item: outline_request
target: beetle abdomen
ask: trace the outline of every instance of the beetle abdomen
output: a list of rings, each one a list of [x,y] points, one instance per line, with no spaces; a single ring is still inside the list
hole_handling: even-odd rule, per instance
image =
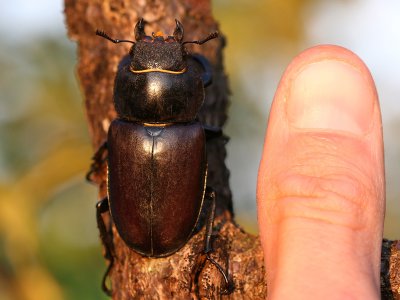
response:
[[[206,173],[205,137],[203,128],[199,122],[184,124],[173,124],[169,126],[147,126],[131,122],[127,122],[117,119],[112,122],[109,130],[108,143],[109,154],[108,159],[108,188],[111,214],[121,237],[130,248],[146,256],[166,256],[176,251],[183,246],[190,237],[198,219],[201,209],[204,196]]]

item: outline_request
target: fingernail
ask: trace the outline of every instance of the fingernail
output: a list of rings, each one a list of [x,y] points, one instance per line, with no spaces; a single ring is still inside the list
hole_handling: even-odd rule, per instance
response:
[[[312,63],[303,67],[293,80],[286,101],[286,109],[289,122],[294,127],[305,129],[328,129],[345,131],[360,135],[365,133],[370,130],[375,98],[375,93],[368,76],[370,75],[363,72],[352,65],[343,61],[331,59],[324,60]]]

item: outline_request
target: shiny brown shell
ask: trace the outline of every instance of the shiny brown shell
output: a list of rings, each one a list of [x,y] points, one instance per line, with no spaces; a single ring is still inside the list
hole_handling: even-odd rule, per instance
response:
[[[121,237],[130,248],[143,255],[159,257],[169,255],[175,252],[185,244],[192,234],[199,217],[203,202],[205,189],[207,168],[206,164],[205,137],[203,128],[199,122],[185,123],[175,123],[168,126],[159,125],[149,126],[142,124],[115,119],[111,124],[108,135],[108,192],[111,215]]]

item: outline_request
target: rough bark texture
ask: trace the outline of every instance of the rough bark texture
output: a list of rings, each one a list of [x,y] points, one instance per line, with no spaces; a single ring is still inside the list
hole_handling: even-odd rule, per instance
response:
[[[113,299],[186,299],[190,298],[263,299],[267,294],[267,289],[264,279],[265,270],[260,242],[257,237],[247,234],[234,223],[231,196],[228,182],[229,174],[224,162],[226,154],[225,147],[226,139],[221,138],[207,144],[209,171],[208,184],[217,191],[217,218],[215,224],[214,252],[212,256],[224,267],[228,267],[235,286],[234,292],[227,296],[222,296],[218,293],[223,285],[222,277],[213,265],[207,263],[199,278],[199,290],[197,295],[190,293],[190,275],[196,258],[203,248],[204,228],[191,239],[184,248],[169,257],[153,259],[143,257],[127,248],[113,226],[115,250],[115,263],[110,274],[113,291]],[[133,28],[140,16],[148,22],[146,28],[147,33],[155,32],[160,30],[168,34],[172,33],[175,18],[179,19],[184,25],[186,41],[204,37],[210,32],[218,29],[218,25],[211,15],[210,0],[157,0],[153,1],[137,0],[102,1],[94,0],[65,0],[66,21],[70,38],[78,43],[78,74],[85,100],[87,119],[94,147],[99,147],[104,140],[110,123],[116,116],[112,100],[112,93],[114,78],[119,61],[129,50],[129,44],[115,45],[94,35],[95,29],[102,29],[114,38],[122,38],[133,39]],[[206,100],[199,117],[202,122],[208,125],[223,126],[227,118],[226,114],[229,94],[227,79],[223,69],[222,50],[224,46],[224,37],[201,46],[190,46],[191,51],[203,54],[213,65],[214,71],[213,84],[207,88]],[[384,241],[382,257],[382,294],[385,299],[400,299],[400,242]],[[105,167],[95,175],[100,189],[100,197],[106,196],[106,172]]]

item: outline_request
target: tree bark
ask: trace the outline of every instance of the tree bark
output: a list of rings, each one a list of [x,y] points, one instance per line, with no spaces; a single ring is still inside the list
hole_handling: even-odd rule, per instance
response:
[[[255,299],[264,299],[267,294],[263,256],[259,239],[243,231],[233,220],[232,200],[228,181],[229,173],[224,162],[226,154],[225,145],[227,138],[219,138],[207,144],[207,150],[209,169],[208,174],[208,184],[216,190],[217,198],[217,216],[214,226],[213,257],[225,268],[229,270],[229,274],[234,283],[234,291],[229,295],[220,296],[220,289],[224,289],[224,282],[218,270],[208,262],[199,277],[199,288],[197,293],[191,293],[190,288],[191,274],[196,259],[203,249],[204,228],[192,237],[188,243],[178,252],[165,258],[150,258],[144,257],[129,249],[121,239],[113,226],[115,253],[115,262],[110,274],[114,299],[188,299],[192,298]],[[147,21],[146,29],[147,33],[162,31],[170,35],[175,27],[175,17],[183,23],[185,31],[185,40],[193,40],[201,38],[218,29],[218,25],[211,15],[210,0],[155,0],[151,1],[139,0],[100,1],[92,0],[65,0],[65,11],[69,37],[78,43],[78,65],[77,72],[85,99],[86,114],[94,148],[97,149],[105,140],[110,122],[116,117],[112,99],[113,82],[119,61],[129,50],[129,45],[125,44],[116,45],[99,38],[94,34],[97,28],[103,30],[114,38],[133,39],[133,27],[141,16]],[[190,46],[188,50],[204,55],[213,65],[213,84],[206,89],[206,99],[198,118],[205,124],[222,127],[226,121],[229,89],[223,66],[223,48],[226,40],[221,34],[221,38],[200,46]],[[400,242],[385,240],[383,244],[381,280],[382,286],[382,295],[384,299],[400,299]],[[100,199],[106,195],[106,167],[104,166],[95,176],[99,189]]]

